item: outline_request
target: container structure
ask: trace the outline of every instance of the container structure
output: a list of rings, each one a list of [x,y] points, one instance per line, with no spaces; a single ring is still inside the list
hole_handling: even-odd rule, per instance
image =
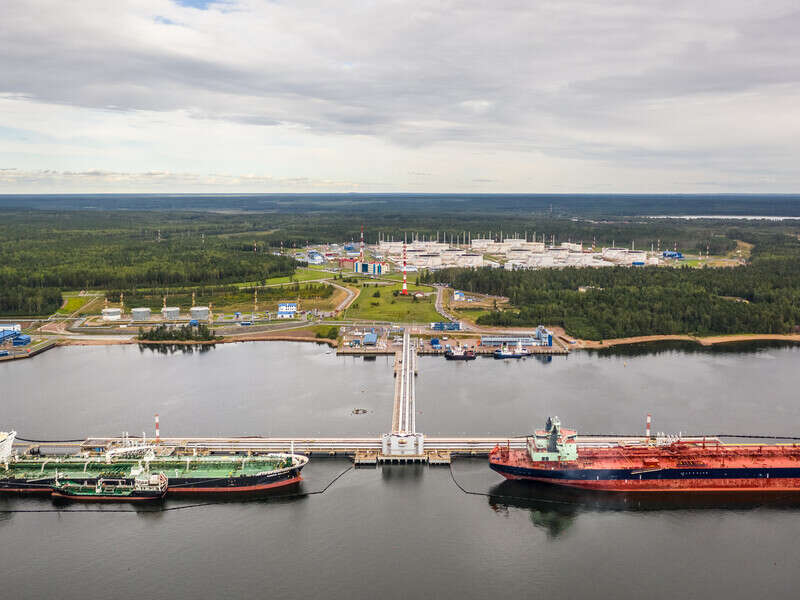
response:
[[[13,339],[13,346],[23,346],[27,345],[31,343],[31,339],[30,335],[21,334]]]
[[[162,319],[165,321],[169,321],[178,320],[180,313],[179,307],[165,307],[161,309]]]
[[[151,309],[146,307],[141,307],[139,308],[133,308],[131,311],[131,316],[133,321],[149,321],[151,318]]]

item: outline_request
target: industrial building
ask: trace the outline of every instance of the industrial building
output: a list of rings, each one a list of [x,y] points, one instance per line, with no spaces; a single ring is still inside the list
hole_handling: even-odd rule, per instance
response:
[[[102,319],[105,321],[119,321],[122,317],[122,308],[103,308],[102,311]]]
[[[151,309],[147,307],[140,307],[138,308],[133,308],[131,311],[131,316],[133,321],[149,321],[151,318]]]
[[[515,345],[519,343],[523,346],[539,346],[552,347],[553,343],[553,338],[552,333],[543,326],[540,325],[531,335],[490,335],[481,337],[481,346],[488,346],[492,347],[506,345]]]
[[[180,315],[180,311],[179,307],[166,307],[166,306],[161,309],[162,319],[165,321],[173,321],[178,319]]]
[[[353,262],[353,271],[357,273],[373,275],[380,275],[390,273],[390,268],[389,264],[384,262],[364,261],[359,261],[357,260]]]

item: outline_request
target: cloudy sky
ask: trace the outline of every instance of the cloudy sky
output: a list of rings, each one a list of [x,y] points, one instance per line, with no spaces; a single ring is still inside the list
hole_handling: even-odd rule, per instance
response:
[[[305,192],[310,191],[557,192],[799,192],[800,185],[800,6],[796,0],[533,1],[219,0],[1,0],[0,5],[0,192]]]

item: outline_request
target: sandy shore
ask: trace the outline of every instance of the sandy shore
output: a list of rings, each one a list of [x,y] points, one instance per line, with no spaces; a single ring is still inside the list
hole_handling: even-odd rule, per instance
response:
[[[591,348],[605,348],[622,345],[674,340],[691,341],[704,346],[711,346],[717,344],[748,341],[762,341],[767,340],[800,342],[800,334],[737,334],[733,335],[722,335],[701,337],[688,335],[662,335],[640,336],[625,338],[618,338],[600,341],[576,339],[572,347]],[[562,336],[566,339],[575,339],[568,336]]]

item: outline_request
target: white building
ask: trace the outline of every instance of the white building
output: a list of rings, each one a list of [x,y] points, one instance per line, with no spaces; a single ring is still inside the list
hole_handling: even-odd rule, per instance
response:
[[[295,318],[298,308],[297,302],[282,302],[278,304],[277,319],[291,319]]]

